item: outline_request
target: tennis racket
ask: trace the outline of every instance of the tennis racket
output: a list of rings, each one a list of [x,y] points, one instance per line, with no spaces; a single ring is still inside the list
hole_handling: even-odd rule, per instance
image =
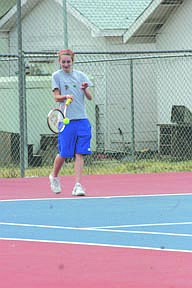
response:
[[[71,98],[68,98],[66,101],[64,108],[64,112],[62,112],[59,108],[55,108],[51,110],[48,114],[47,119],[47,123],[49,128],[53,133],[58,134],[62,132],[64,130],[65,126],[65,125],[69,124],[70,120],[66,116],[67,107],[71,104],[72,100]]]

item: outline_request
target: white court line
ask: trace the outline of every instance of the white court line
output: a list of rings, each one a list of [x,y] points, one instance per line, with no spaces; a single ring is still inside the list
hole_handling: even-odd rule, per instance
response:
[[[10,223],[0,222],[0,225],[20,226],[45,228],[56,229],[80,230],[86,230],[102,232],[106,230],[108,233],[113,231],[105,228],[136,227],[152,226],[180,225],[188,225],[192,224],[192,222],[170,223],[145,224],[126,225],[114,226],[90,227],[84,228],[86,227],[78,228],[72,227],[56,226],[36,225],[30,224],[14,223]],[[44,201],[73,200],[71,201],[81,200],[85,201],[95,199],[106,199],[131,198],[154,197],[158,197],[181,196],[188,196],[192,195],[192,193],[184,193],[178,194],[155,194],[139,195],[113,196],[95,197],[73,198],[47,198],[25,199],[10,199],[0,200],[0,202],[8,202],[31,201]],[[118,245],[108,244],[80,242],[59,241],[47,240],[30,239],[10,238],[4,238],[0,237],[0,240],[11,240],[37,242],[49,243],[74,244],[81,245],[96,246],[113,247],[122,248],[126,248],[150,250],[158,250],[163,251],[192,253],[192,250],[186,250],[172,249],[162,248],[146,247],[138,246]],[[192,234],[183,234],[165,233],[137,231],[129,231],[117,230],[114,232],[123,233],[132,233],[161,234],[166,235],[168,234],[172,236],[177,236],[192,237]]]
[[[86,197],[78,197],[68,198],[70,197],[64,198],[66,197],[60,198],[41,198],[23,199],[0,199],[0,202],[10,202],[27,201],[39,201],[60,200],[76,200],[80,201],[81,200],[85,201],[95,199],[105,199],[122,198],[134,198],[151,197],[162,197],[179,196],[188,196],[192,195],[192,193],[187,193],[187,192],[185,193],[167,194],[150,194],[136,195],[132,195],[114,196],[110,196]]]
[[[145,224],[133,224],[123,225],[105,226],[101,226],[91,227],[95,229],[112,228],[121,228],[138,227],[159,226],[163,226],[180,225],[191,225],[192,223],[192,222],[169,222],[167,223],[153,223],[149,224],[151,223]]]
[[[144,231],[139,231],[121,230],[113,230],[102,228],[100,228],[84,227],[85,228],[77,227],[57,226],[44,225],[36,224],[28,224],[5,222],[0,222],[0,225],[10,226],[29,227],[38,228],[53,229],[72,230],[90,231],[101,232],[120,233],[139,234],[161,235],[168,236],[187,237],[192,237],[192,234],[184,234],[172,233],[162,232]]]
[[[72,230],[88,230],[92,228],[88,228],[74,227],[62,226],[58,226],[52,225],[54,226],[47,225],[35,224],[19,223],[4,222],[0,222],[0,225],[14,226],[29,227],[39,228],[54,229]]]
[[[109,232],[116,233],[121,233],[138,234],[142,234],[159,235],[169,236],[186,237],[192,237],[192,234],[183,234],[173,233],[161,232],[145,231],[141,231],[135,230],[137,231],[129,230],[118,230],[102,229],[90,229],[92,228],[88,229],[89,230]]]
[[[192,250],[170,249],[164,248],[166,247],[160,248],[149,247],[135,246],[121,245],[105,244],[97,243],[81,242],[77,242],[61,241],[45,240],[31,239],[13,238],[7,238],[9,237],[4,238],[0,237],[0,240],[18,241],[27,242],[47,243],[60,244],[79,245],[92,246],[106,247],[123,248],[131,249],[150,250],[155,250],[165,252],[173,252],[188,253],[192,253]]]

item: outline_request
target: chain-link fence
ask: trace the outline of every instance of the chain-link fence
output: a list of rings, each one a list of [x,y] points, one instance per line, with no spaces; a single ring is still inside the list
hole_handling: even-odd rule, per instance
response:
[[[130,171],[145,171],[144,166],[152,162],[155,171],[163,163],[178,162],[182,167],[184,160],[189,170],[192,160],[192,110],[191,93],[192,53],[188,51],[173,53],[120,53],[116,52],[106,53],[76,53],[74,69],[84,71],[94,84],[92,91],[95,99],[86,102],[87,113],[92,125],[92,155],[86,156],[84,173],[94,174],[99,173],[126,173]],[[47,115],[50,109],[56,106],[51,90],[51,74],[59,68],[57,55],[49,53],[29,53],[23,55],[23,94],[24,100],[22,110],[20,101],[18,85],[18,58],[14,55],[0,55],[0,98],[1,103],[0,130],[0,177],[19,177],[23,168],[25,176],[49,175],[57,152],[57,135],[52,134],[47,127]],[[69,159],[64,166],[60,174],[73,174],[73,159]]]
[[[173,170],[192,170],[191,147],[192,147],[191,118],[192,106],[191,95],[192,51],[183,49],[190,49],[191,45],[191,5],[190,1],[120,1],[114,0],[97,2],[80,0],[7,0],[0,3],[0,103],[1,110],[0,117],[0,177],[10,177],[48,175],[52,169],[54,159],[57,153],[57,136],[51,133],[47,126],[47,115],[50,109],[58,105],[54,101],[51,89],[51,74],[59,68],[56,51],[65,48],[70,48],[76,52],[74,68],[85,72],[94,84],[92,91],[95,98],[91,101],[86,101],[87,113],[92,125],[92,155],[85,157],[85,166],[84,173],[92,174],[101,173],[126,173],[149,172]],[[70,159],[64,164],[61,174],[73,174],[74,159]]]

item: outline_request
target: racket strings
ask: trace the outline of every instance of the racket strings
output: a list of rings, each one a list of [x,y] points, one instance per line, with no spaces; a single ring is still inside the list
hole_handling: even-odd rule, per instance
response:
[[[54,109],[49,113],[48,118],[48,125],[52,132],[57,133],[59,133],[63,131],[64,127],[63,119],[64,119],[63,113],[58,109]]]
[[[54,112],[52,116],[51,114],[50,120],[52,124],[52,125],[57,126],[59,122],[59,120],[56,114]]]

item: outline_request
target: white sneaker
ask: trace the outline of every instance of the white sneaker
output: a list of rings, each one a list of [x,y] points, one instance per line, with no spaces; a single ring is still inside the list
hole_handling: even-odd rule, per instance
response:
[[[51,175],[50,173],[49,178],[52,192],[56,193],[57,194],[61,192],[61,188],[60,181],[58,177],[53,177],[52,173]]]
[[[80,183],[76,183],[72,192],[72,195],[75,196],[85,196],[86,194],[84,190],[83,189],[83,188]]]

